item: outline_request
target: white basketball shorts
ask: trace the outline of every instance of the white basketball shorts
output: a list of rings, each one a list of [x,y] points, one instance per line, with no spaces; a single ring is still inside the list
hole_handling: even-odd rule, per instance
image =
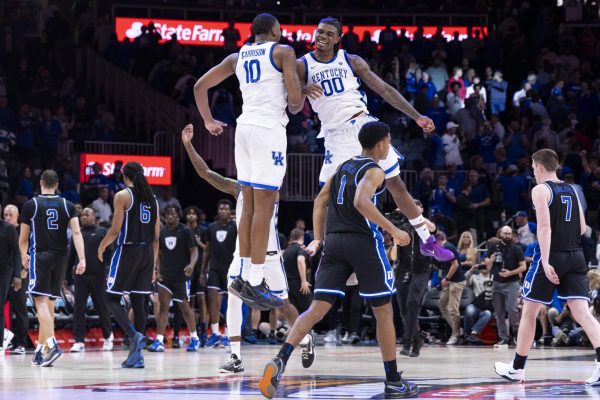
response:
[[[286,127],[279,123],[271,128],[267,128],[253,125],[238,124],[235,133],[235,160],[238,180],[241,185],[266,190],[280,190],[286,171],[286,152],[287,144]]]
[[[335,130],[328,130],[324,135],[325,154],[323,163],[319,178],[320,184],[323,185],[335,172],[342,163],[355,156],[359,156],[363,150],[358,139],[358,134],[362,126],[366,123],[372,121],[377,121],[377,119],[369,115],[362,114],[362,115],[350,120]],[[387,158],[379,161],[379,166],[384,170],[386,178],[392,178],[400,174],[399,164],[399,160],[404,158],[395,148],[391,147]]]

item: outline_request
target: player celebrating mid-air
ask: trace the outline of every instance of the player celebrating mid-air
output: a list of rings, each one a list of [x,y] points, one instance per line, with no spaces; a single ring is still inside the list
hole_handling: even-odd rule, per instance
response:
[[[171,203],[165,207],[163,213],[166,223],[160,232],[159,243],[159,252],[158,279],[160,310],[157,320],[157,333],[156,340],[148,347],[148,351],[155,352],[164,352],[164,339],[168,318],[169,307],[171,299],[178,304],[190,332],[190,342],[186,351],[193,352],[197,350],[201,344],[197,334],[195,314],[189,303],[190,295],[190,281],[198,256],[198,248],[192,231],[185,225],[179,222],[179,208]]]
[[[286,110],[288,104],[293,112],[298,112],[303,104],[300,83],[296,71],[294,51],[291,47],[277,44],[281,37],[280,24],[274,16],[264,13],[256,16],[252,24],[255,42],[245,44],[238,53],[230,55],[200,78],[194,88],[196,102],[206,128],[214,136],[222,133],[224,124],[213,119],[209,106],[208,89],[217,85],[233,74],[238,77],[243,100],[242,113],[238,119],[235,137],[235,163],[244,198],[243,211],[239,226],[240,256],[244,267],[251,266],[248,280],[239,294],[241,298],[249,303],[257,303],[264,307],[283,307],[281,299],[269,290],[264,281],[264,269],[269,233],[269,222],[273,213],[279,189],[286,171],[286,125],[288,121]]]
[[[572,315],[586,333],[596,352],[596,369],[586,383],[593,386],[600,386],[600,324],[594,317],[589,308],[587,268],[581,244],[581,237],[586,231],[585,217],[576,191],[571,185],[559,180],[556,173],[559,164],[556,152],[550,149],[542,149],[532,155],[534,175],[538,185],[532,189],[532,201],[536,212],[538,241],[531,266],[526,276],[522,292],[524,302],[518,331],[516,352],[513,362],[509,364],[497,362],[495,366],[496,373],[509,381],[518,382],[525,382],[525,365],[529,351],[534,339],[537,315],[545,304],[551,304],[556,289],[559,298],[566,300]]]
[[[144,307],[145,296],[151,293],[151,289],[154,267],[158,257],[160,226],[157,201],[146,179],[142,165],[136,162],[129,162],[123,166],[123,177],[127,187],[116,194],[114,201],[114,213],[111,227],[100,244],[97,257],[102,261],[105,248],[117,239],[115,251],[111,260],[107,284],[108,304],[111,313],[131,342],[127,359],[120,365],[124,368],[144,368],[144,359],[141,353],[145,343],[145,335],[146,315]],[[131,325],[127,312],[121,304],[121,296],[129,293],[135,323]]]
[[[339,48],[342,31],[342,24],[336,18],[326,17],[319,22],[315,36],[315,50],[297,60],[297,69],[301,82],[305,85],[303,92],[308,98],[321,123],[320,136],[325,136],[325,156],[319,179],[322,184],[333,175],[340,164],[361,152],[358,133],[365,122],[377,120],[370,115],[367,108],[366,95],[359,88],[362,81],[389,104],[409,116],[427,133],[435,129],[432,120],[419,114],[402,95],[371,71],[368,65],[361,57],[347,53]],[[425,220],[399,175],[399,154],[393,147],[387,158],[379,161],[387,180],[387,186],[401,212],[408,217],[422,241],[420,248],[422,255],[435,257],[439,261],[447,261],[453,258],[452,252],[437,243],[425,224]]]
[[[323,244],[325,225],[327,232],[324,243],[323,253],[316,276],[314,295],[310,308],[297,319],[288,334],[287,339],[276,357],[266,365],[259,387],[264,397],[273,398],[289,358],[294,348],[311,328],[324,317],[336,302],[338,296],[343,296],[347,280],[353,272],[357,274],[360,295],[369,299],[377,322],[376,332],[386,374],[385,398],[402,398],[417,395],[417,386],[402,379],[396,365],[396,338],[391,300],[396,290],[394,284],[394,273],[387,259],[380,227],[390,233],[398,245],[407,245],[410,241],[410,236],[396,227],[381,214],[376,207],[377,197],[385,188],[385,174],[378,162],[386,159],[390,150],[390,139],[389,126],[383,122],[374,121],[363,124],[358,136],[363,150],[361,154],[342,163],[334,175],[328,179],[315,201],[313,215],[315,239],[308,248],[309,253],[314,253]]]
[[[266,254],[265,279],[268,287],[283,300],[284,305],[280,310],[291,326],[297,318],[298,313],[295,307],[289,302],[287,281],[282,264],[277,228],[277,204],[270,221],[268,246]],[[236,198],[237,222],[239,223],[243,210],[244,196],[238,181],[224,177],[210,169],[206,163],[193,147],[192,140],[194,132],[191,124],[185,127],[182,132],[182,141],[192,164],[200,177],[219,190]],[[231,354],[231,360],[219,369],[221,373],[239,373],[244,371],[241,356],[241,327],[243,318],[242,311],[242,301],[237,297],[229,295],[226,318],[230,337]],[[239,235],[233,260],[227,274],[230,292],[241,289],[242,278],[248,275],[248,268],[241,264],[239,254]],[[308,333],[301,342],[302,350],[302,365],[307,368],[311,366],[315,358],[313,337]]]
[[[33,296],[39,322],[39,338],[32,362],[35,366],[50,367],[62,354],[54,336],[54,304],[56,299],[61,297],[60,289],[67,270],[68,247],[67,228],[71,227],[74,245],[79,259],[75,273],[80,275],[84,273],[86,265],[85,260],[84,244],[74,204],[55,194],[59,181],[57,173],[52,170],[47,170],[42,173],[40,181],[41,195],[36,196],[24,204],[20,218],[21,223],[19,245],[23,267],[30,271],[29,293]],[[48,348],[46,355],[42,354],[45,343]]]

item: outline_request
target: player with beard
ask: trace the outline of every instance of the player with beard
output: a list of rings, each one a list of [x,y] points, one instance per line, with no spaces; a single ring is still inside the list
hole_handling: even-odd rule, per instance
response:
[[[432,120],[419,114],[403,96],[370,70],[369,65],[358,55],[349,54],[339,48],[342,31],[342,25],[336,18],[328,17],[320,21],[316,30],[315,41],[316,49],[297,60],[297,69],[300,80],[304,85],[303,94],[307,96],[313,109],[318,115],[321,122],[321,131],[319,136],[325,139],[325,156],[319,179],[322,184],[333,175],[340,164],[362,152],[358,137],[359,130],[365,123],[377,120],[368,112],[365,92],[360,90],[361,81],[393,107],[402,112],[412,119],[427,133],[432,132],[435,128]],[[439,244],[430,233],[426,225],[425,220],[400,177],[399,160],[403,158],[393,147],[387,158],[378,162],[386,174],[386,185],[401,212],[408,217],[422,241],[420,250],[423,255],[435,257],[439,261],[447,261],[453,258],[452,253]]]

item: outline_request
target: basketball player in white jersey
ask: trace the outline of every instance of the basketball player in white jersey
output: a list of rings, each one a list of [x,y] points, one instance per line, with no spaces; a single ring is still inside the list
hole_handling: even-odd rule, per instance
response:
[[[282,264],[281,253],[277,228],[277,202],[270,219],[266,257],[266,262],[264,272],[266,284],[284,303],[281,311],[291,327],[298,316],[298,312],[288,299],[288,293],[287,278]],[[239,181],[227,178],[211,170],[194,148],[191,142],[194,134],[193,125],[189,124],[182,130],[182,141],[191,162],[199,176],[217,189],[236,198],[236,219],[238,226],[244,212],[244,195]],[[242,302],[239,297],[229,296],[226,317],[230,339],[231,353],[231,360],[219,369],[222,373],[239,373],[244,371],[241,356],[241,326],[243,318],[242,313]],[[241,263],[240,252],[240,242],[238,237],[234,258],[228,271],[228,277],[230,292],[241,289],[241,278],[246,279],[249,273],[249,268]],[[314,361],[314,343],[312,335],[308,333],[300,344],[302,348],[302,363],[305,368],[310,367]],[[262,309],[255,305],[253,307]],[[269,308],[261,308],[265,310]]]
[[[256,16],[252,24],[255,42],[245,44],[238,53],[230,55],[200,78],[194,88],[195,99],[206,128],[213,135],[221,134],[225,124],[212,118],[208,100],[208,90],[235,73],[240,83],[243,101],[242,113],[238,119],[235,138],[235,163],[245,202],[238,233],[240,240],[240,254],[244,267],[250,265],[249,277],[240,294],[241,298],[249,303],[257,303],[265,307],[279,307],[283,305],[280,298],[274,295],[264,283],[264,268],[270,221],[281,184],[286,171],[286,125],[288,121],[286,106],[297,113],[302,104],[301,86],[295,68],[295,53],[291,47],[277,44],[281,37],[280,24],[274,16],[264,13]]]
[[[325,159],[319,178],[321,185],[334,174],[338,166],[347,160],[361,153],[361,146],[358,139],[358,132],[365,123],[377,119],[369,115],[365,93],[360,90],[361,80],[372,90],[379,95],[389,104],[413,119],[427,134],[435,129],[432,120],[419,114],[402,95],[375,74],[361,57],[347,53],[339,48],[342,31],[342,24],[336,18],[326,17],[319,22],[315,36],[316,49],[297,60],[297,69],[300,80],[304,85],[303,94],[307,96],[313,109],[318,115],[321,122],[320,136],[325,138]],[[420,211],[399,175],[400,171],[398,159],[402,157],[393,147],[386,159],[379,162],[386,175],[386,184],[400,211],[408,217],[421,239],[421,253],[426,256],[432,256],[441,261],[447,261],[453,258],[452,253],[437,243],[425,225],[425,221]]]

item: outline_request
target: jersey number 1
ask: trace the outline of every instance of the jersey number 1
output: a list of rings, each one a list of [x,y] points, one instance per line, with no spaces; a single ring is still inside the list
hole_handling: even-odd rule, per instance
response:
[[[245,61],[244,64],[244,68],[246,76],[246,84],[259,82],[261,74],[260,64],[258,60],[254,59],[255,60]]]
[[[572,198],[569,196],[564,195],[562,196],[561,197],[561,203],[566,204],[567,207],[566,212],[565,219],[566,223],[571,221],[572,207]]]
[[[343,204],[344,200],[343,195],[344,195],[344,191],[346,184],[347,179],[346,175],[343,175],[340,182],[340,186],[337,198],[337,204]]]

